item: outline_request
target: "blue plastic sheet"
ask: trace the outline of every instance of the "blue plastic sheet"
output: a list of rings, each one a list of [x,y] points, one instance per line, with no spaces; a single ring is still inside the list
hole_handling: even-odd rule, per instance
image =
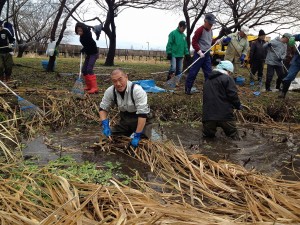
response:
[[[41,61],[42,67],[46,70],[47,70],[48,64],[48,60],[43,60]],[[56,63],[55,61],[54,65],[54,69],[55,69]]]
[[[155,93],[166,92],[166,90],[157,86],[156,85],[154,80],[136,80],[138,81],[133,81],[133,83],[140,85],[146,92],[151,93]]]

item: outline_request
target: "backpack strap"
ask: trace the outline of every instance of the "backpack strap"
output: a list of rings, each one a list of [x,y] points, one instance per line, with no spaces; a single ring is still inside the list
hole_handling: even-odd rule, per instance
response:
[[[133,92],[135,84],[134,82],[131,87],[131,92],[130,93],[131,99],[135,107],[135,101],[133,97]],[[115,87],[113,88],[114,102],[115,103],[117,107],[118,106],[117,101],[117,97]]]
[[[135,107],[135,101],[133,97],[133,92],[135,84],[136,83],[133,83],[131,89],[131,99]]]

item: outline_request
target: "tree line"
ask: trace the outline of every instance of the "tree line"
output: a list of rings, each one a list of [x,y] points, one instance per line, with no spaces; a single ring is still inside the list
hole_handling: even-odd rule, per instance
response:
[[[158,10],[163,10],[182,13],[187,23],[187,36],[188,46],[190,47],[190,41],[193,33],[197,28],[197,24],[204,15],[209,12],[217,16],[217,23],[215,28],[222,28],[233,32],[239,30],[243,25],[247,25],[249,28],[270,26],[274,29],[268,33],[279,32],[283,30],[296,29],[299,27],[299,23],[298,0],[287,0],[283,1],[273,0],[265,0],[261,1],[253,0],[173,0],[101,0],[0,0],[0,6],[1,18],[13,24],[14,34],[18,48],[18,57],[22,57],[23,53],[31,43],[37,42],[45,44],[51,40],[55,41],[58,47],[63,38],[74,32],[71,24],[75,22],[81,22],[88,23],[91,21],[96,21],[102,26],[102,30],[108,38],[108,51],[105,63],[106,66],[113,66],[116,53],[116,40],[117,32],[115,18],[126,9],[131,8],[141,9],[148,8],[154,8]],[[48,71],[53,71],[56,55],[49,57]],[[91,11],[95,12],[96,8],[96,14],[91,17]]]

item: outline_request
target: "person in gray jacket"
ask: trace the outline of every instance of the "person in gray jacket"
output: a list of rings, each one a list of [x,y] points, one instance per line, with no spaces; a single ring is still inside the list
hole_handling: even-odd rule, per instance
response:
[[[242,106],[239,99],[234,79],[229,75],[233,75],[234,69],[232,62],[226,60],[220,62],[210,75],[207,80],[204,84],[203,93],[203,115],[202,119],[203,127],[203,137],[215,137],[217,127],[221,127],[224,131],[226,135],[234,139],[239,139],[238,131],[237,130],[234,116],[233,111],[235,109],[241,110]]]
[[[108,88],[105,92],[100,105],[100,119],[102,122],[102,132],[106,137],[111,138],[111,135],[121,135],[130,136],[131,140],[130,144],[134,147],[137,147],[142,136],[150,137],[151,129],[149,120],[150,109],[148,105],[147,97],[147,93],[138,84],[134,84],[128,80],[128,76],[120,69],[114,69],[111,74],[111,78],[113,85]],[[117,106],[120,112],[120,122],[111,129],[109,125],[108,113],[113,105]]]
[[[264,44],[264,48],[267,48],[267,53],[266,60],[267,68],[266,81],[265,85],[266,91],[272,91],[271,88],[271,84],[274,74],[275,70],[278,77],[276,83],[276,89],[280,90],[280,86],[284,77],[283,66],[283,60],[285,59],[287,51],[287,44],[292,36],[291,34],[287,33],[285,33],[281,38],[279,37],[276,38],[267,43]]]

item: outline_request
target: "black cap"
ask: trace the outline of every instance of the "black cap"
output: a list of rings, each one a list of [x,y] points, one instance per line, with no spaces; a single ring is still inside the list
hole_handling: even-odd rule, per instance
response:
[[[215,16],[211,13],[207,13],[205,16],[205,20],[210,24],[215,24],[216,23]]]
[[[265,30],[260,29],[262,30],[259,30],[259,32],[258,36],[261,36],[266,35],[264,31]]]
[[[178,26],[181,27],[186,27],[187,26],[185,21],[180,21]]]

